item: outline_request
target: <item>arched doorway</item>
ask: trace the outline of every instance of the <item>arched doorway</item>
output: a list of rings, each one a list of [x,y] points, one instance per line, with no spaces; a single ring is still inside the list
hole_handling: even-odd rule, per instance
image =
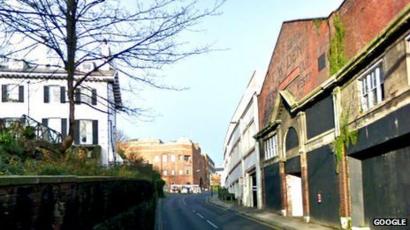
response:
[[[287,159],[286,164],[291,164],[285,166],[286,180],[287,201],[288,213],[292,216],[303,216],[303,204],[302,185],[302,181],[300,169],[298,170],[294,170],[295,167],[288,167],[295,163],[295,159],[293,158],[289,161]],[[290,127],[286,133],[285,142],[285,150],[286,156],[292,150],[299,146],[299,141],[298,134],[296,128]],[[293,170],[291,169],[288,170],[288,168],[293,168]],[[296,161],[299,162],[299,160]]]

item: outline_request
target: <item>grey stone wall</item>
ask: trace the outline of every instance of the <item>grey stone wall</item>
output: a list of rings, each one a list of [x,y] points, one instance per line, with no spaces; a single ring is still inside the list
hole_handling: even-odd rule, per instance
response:
[[[0,177],[0,217],[1,229],[39,229],[43,230],[52,229],[91,229],[96,225],[118,215],[143,202],[153,199],[154,190],[152,184],[147,181],[108,177],[68,177],[38,176],[34,177],[22,176],[11,176],[7,177]]]

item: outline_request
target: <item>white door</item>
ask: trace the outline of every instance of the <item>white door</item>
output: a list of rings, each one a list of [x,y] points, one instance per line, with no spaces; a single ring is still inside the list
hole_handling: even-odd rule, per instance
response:
[[[290,175],[286,175],[286,179],[288,196],[288,200],[290,204],[289,203],[292,212],[291,213],[292,216],[303,216],[303,210],[302,189],[302,183],[301,178],[296,176]]]

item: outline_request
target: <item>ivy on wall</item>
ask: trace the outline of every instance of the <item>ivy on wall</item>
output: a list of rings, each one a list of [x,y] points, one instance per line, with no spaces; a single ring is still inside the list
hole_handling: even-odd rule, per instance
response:
[[[351,144],[354,145],[357,143],[358,135],[358,131],[356,130],[352,130],[348,127],[349,113],[345,113],[347,114],[341,116],[340,128],[340,132],[339,136],[336,137],[332,144],[332,149],[335,155],[336,161],[336,173],[339,173],[340,169],[340,163],[342,160],[344,154],[346,154],[346,150]]]
[[[330,41],[329,54],[330,75],[334,74],[342,68],[346,63],[346,58],[344,52],[344,42],[345,30],[340,18],[340,16],[336,14],[333,21],[333,25],[335,30],[335,32],[332,36]]]

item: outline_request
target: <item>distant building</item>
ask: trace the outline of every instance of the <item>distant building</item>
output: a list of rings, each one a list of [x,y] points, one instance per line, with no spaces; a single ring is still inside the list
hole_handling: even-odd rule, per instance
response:
[[[252,76],[246,89],[236,109],[228,126],[224,144],[224,161],[223,186],[228,188],[229,191],[234,194],[236,198],[245,206],[262,208],[262,187],[260,161],[259,146],[253,137],[259,130],[258,109],[258,95],[260,91],[264,75],[255,73]]]
[[[144,139],[130,140],[123,145],[123,148],[127,157],[136,159],[141,158],[148,163],[153,165],[154,168],[159,171],[167,186],[174,185],[197,185],[202,188],[209,188],[209,179],[208,163],[210,158],[205,155],[201,154],[201,149],[198,144],[192,142],[191,140],[181,138],[176,141],[166,142],[165,143],[159,139]]]
[[[210,185],[211,185],[212,176],[215,172],[215,164],[211,158],[210,158],[208,154],[205,154],[205,158],[207,167],[207,172],[208,172],[207,176],[208,176],[207,180]]]
[[[215,168],[215,172],[212,174],[211,175],[211,180],[210,185],[213,186],[220,186],[222,185],[221,180],[222,178],[223,168]]]

